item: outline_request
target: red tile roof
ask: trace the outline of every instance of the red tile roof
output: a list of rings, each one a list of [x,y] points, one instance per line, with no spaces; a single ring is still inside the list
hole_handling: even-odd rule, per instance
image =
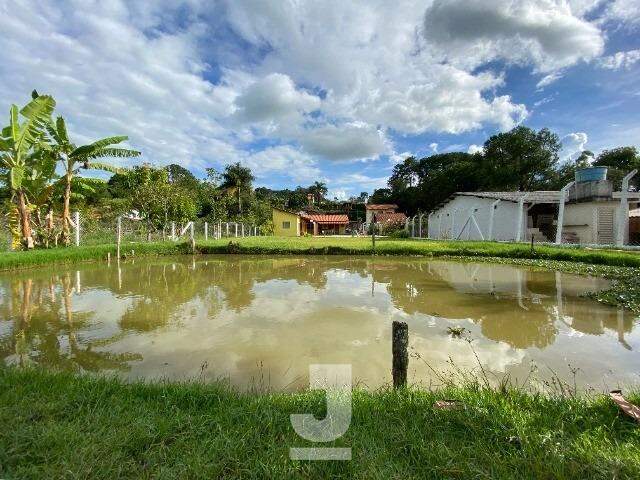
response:
[[[306,220],[315,222],[319,224],[348,224],[349,222],[348,215],[344,214],[310,214],[303,212],[299,215]]]
[[[398,209],[398,205],[394,204],[366,204],[365,208],[367,209],[365,210],[396,210]]]
[[[404,224],[407,218],[404,213],[380,213],[376,215],[376,222],[381,223],[400,224]]]

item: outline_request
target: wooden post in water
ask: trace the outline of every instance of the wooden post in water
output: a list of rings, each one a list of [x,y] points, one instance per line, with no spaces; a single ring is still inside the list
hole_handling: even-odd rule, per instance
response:
[[[375,212],[372,217],[372,249],[374,256],[375,254],[375,231],[376,221],[376,217]]]
[[[121,221],[122,217],[118,215],[117,222],[117,259],[119,263],[120,255],[121,235]]]
[[[407,323],[398,321],[393,321],[392,328],[392,368],[393,384],[394,388],[400,388],[406,386],[407,380],[408,358],[408,327]]]

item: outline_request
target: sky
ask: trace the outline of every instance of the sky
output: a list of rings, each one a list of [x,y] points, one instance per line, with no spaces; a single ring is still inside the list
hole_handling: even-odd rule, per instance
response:
[[[0,0],[0,113],[28,101],[31,90],[53,95],[77,145],[110,135],[130,135],[129,145],[143,152],[142,161],[159,166],[177,162],[202,177],[209,166],[222,171],[225,165],[238,161],[254,170],[257,185],[280,189],[326,181],[330,197],[344,198],[384,186],[394,165],[410,155],[421,157],[437,152],[478,151],[489,136],[521,124],[537,129],[547,127],[557,133],[563,142],[562,161],[569,161],[584,148],[595,152],[640,142],[640,0],[268,0],[165,0],[160,2],[107,0],[21,1]]]

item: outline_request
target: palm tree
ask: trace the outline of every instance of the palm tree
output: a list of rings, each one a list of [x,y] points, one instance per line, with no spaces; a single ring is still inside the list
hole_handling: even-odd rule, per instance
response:
[[[34,170],[34,151],[44,144],[44,130],[55,107],[55,100],[49,96],[39,96],[34,92],[32,99],[20,112],[15,104],[10,107],[10,121],[8,126],[3,129],[0,138],[0,155],[1,163],[7,177],[6,184],[10,187],[12,200],[15,204],[19,226],[19,238],[23,246],[29,249],[34,247],[31,225],[31,210],[24,180],[38,173]],[[24,117],[25,121],[20,123],[19,115]]]
[[[222,187],[231,193],[237,193],[239,214],[242,215],[242,208],[241,191],[243,190],[247,191],[251,189],[252,183],[255,178],[249,168],[242,166],[240,162],[226,166],[222,176],[223,180]]]
[[[320,204],[328,192],[328,188],[324,182],[315,181],[313,185],[308,188],[308,191],[313,194],[316,203]]]
[[[64,169],[64,185],[62,218],[63,222],[63,241],[67,246],[70,241],[70,229],[72,223],[70,212],[70,202],[72,181],[74,176],[81,168],[88,169],[97,169],[116,173],[120,170],[108,164],[93,162],[94,159],[107,157],[130,158],[139,156],[142,152],[113,146],[128,140],[128,136],[118,136],[108,137],[89,144],[78,147],[70,141],[64,119],[58,116],[55,123],[51,122],[47,123],[47,130],[54,143],[53,150],[56,157],[62,164]]]

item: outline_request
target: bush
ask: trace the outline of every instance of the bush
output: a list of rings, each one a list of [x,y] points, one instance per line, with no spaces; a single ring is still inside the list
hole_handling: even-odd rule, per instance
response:
[[[388,237],[393,238],[410,238],[409,234],[406,230],[402,229],[400,230],[395,230],[389,233],[388,232]]]

